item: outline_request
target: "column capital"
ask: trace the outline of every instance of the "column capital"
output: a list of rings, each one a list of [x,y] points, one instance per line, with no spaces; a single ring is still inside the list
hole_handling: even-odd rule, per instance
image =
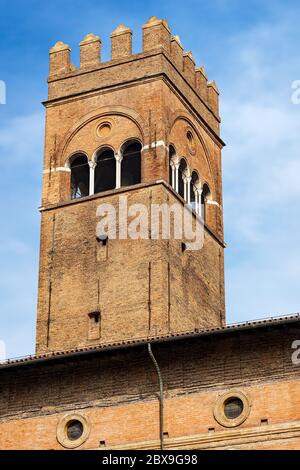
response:
[[[91,159],[88,163],[90,168],[93,169],[95,169],[97,165],[97,162],[92,160]]]
[[[119,153],[115,153],[115,156],[114,154],[116,161],[121,162],[123,158],[123,155]]]

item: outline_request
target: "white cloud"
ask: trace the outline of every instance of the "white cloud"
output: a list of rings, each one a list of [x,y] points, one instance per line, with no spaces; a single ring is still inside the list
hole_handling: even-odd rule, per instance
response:
[[[37,272],[39,228],[39,216],[37,208],[40,197],[40,191],[41,173],[43,161],[43,132],[44,120],[42,112],[9,119],[0,131],[0,166],[2,178],[2,190],[5,195],[0,201],[0,209],[2,220],[0,238],[0,303],[1,307],[0,324],[0,340],[5,341],[7,350],[9,356],[17,356],[26,354],[34,351],[34,344],[38,272]]]
[[[228,242],[226,271],[227,307],[229,320],[234,321],[272,315],[292,313],[300,309],[297,287],[300,271],[300,250],[298,244],[300,228],[300,107],[291,104],[292,82],[300,76],[300,62],[296,44],[290,39],[297,36],[299,11],[290,16],[285,15],[279,23],[265,24],[230,39],[230,55],[220,68],[220,76],[226,77],[220,87],[223,93],[222,100],[223,136],[228,145],[223,154],[224,200],[226,237]]]
[[[10,165],[15,165],[20,164],[31,165],[33,161],[38,168],[43,160],[43,155],[37,152],[41,151],[43,142],[40,137],[43,136],[44,122],[44,118],[43,113],[35,113],[33,114],[12,118],[7,123],[7,124],[0,129],[0,151],[1,157],[0,162],[1,166],[9,164]]]

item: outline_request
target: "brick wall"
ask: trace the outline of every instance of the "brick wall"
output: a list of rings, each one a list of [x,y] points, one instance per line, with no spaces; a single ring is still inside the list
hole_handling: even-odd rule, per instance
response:
[[[299,381],[299,370],[291,361],[291,343],[300,336],[300,327],[298,323],[293,326],[281,326],[208,336],[153,345],[153,350],[161,367],[165,390],[165,432],[169,433],[170,444],[172,448],[172,439],[187,439],[187,447],[190,438],[199,435],[198,446],[246,446],[254,448],[290,446],[299,446],[299,429],[294,429],[299,419],[300,403],[298,395]],[[91,421],[91,435],[82,448],[98,448],[101,440],[109,447],[120,445],[145,446],[145,442],[158,442],[158,382],[145,345],[118,351],[96,353],[85,356],[29,366],[22,366],[1,370],[0,431],[0,448],[61,448],[56,439],[56,428],[61,418],[67,413],[79,412]],[[244,423],[234,430],[225,428],[216,422],[213,415],[213,409],[217,398],[227,390],[241,390],[252,402],[250,415]],[[215,443],[218,433],[225,433],[222,439]],[[205,436],[213,441],[201,444]],[[268,419],[268,425],[263,425],[260,421]],[[262,433],[267,433],[265,444]],[[213,434],[209,433],[209,428],[214,428]],[[284,434],[278,438],[278,430]]]
[[[128,196],[128,205],[142,202],[148,209],[150,204],[175,203],[181,204],[175,195],[164,185],[156,184],[91,198],[44,211],[42,217],[41,257],[39,294],[39,315],[37,323],[37,353],[55,350],[66,350],[83,346],[120,340],[137,338],[209,327],[222,324],[224,313],[223,280],[223,246],[207,229],[204,235],[204,247],[200,250],[182,252],[181,240],[109,240],[105,248],[96,240],[97,209],[100,204],[110,202],[118,212],[119,197]],[[89,337],[89,313],[100,310],[100,337],[93,340]]]

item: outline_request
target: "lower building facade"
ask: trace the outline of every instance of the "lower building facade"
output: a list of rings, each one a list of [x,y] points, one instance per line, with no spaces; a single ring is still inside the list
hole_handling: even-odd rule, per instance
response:
[[[43,450],[84,449],[114,450],[121,449],[172,449],[227,450],[300,449],[300,423],[299,368],[295,346],[300,336],[300,317],[294,316],[279,319],[193,332],[185,334],[109,345],[27,358],[2,364],[0,368],[1,397],[0,404],[0,449],[45,449]],[[158,375],[148,351],[150,342],[163,382],[163,399],[161,408]],[[159,428],[163,412],[163,429]]]

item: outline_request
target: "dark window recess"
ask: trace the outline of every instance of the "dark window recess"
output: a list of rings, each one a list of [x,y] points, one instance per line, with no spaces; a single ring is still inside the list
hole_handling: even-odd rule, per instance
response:
[[[115,189],[116,185],[116,161],[113,150],[110,149],[106,149],[99,154],[97,158],[97,165],[95,171],[95,193],[99,193],[105,191]]]
[[[88,339],[91,340],[96,340],[100,338],[101,332],[101,315],[100,311],[97,311],[89,313],[89,320],[88,335]]]
[[[242,414],[244,407],[242,400],[238,398],[231,398],[226,401],[224,405],[224,413],[227,419],[235,419],[239,417]]]
[[[199,182],[199,178],[197,172],[193,171],[192,176],[192,178],[190,184],[190,199],[191,205],[195,211],[196,208],[196,191],[197,185]]]
[[[98,237],[97,236],[97,241],[99,242],[101,246],[107,246],[108,242],[108,236],[106,235],[102,235]]]
[[[187,247],[185,243],[181,243],[181,248],[183,254],[186,250],[187,248]]]
[[[121,165],[121,186],[128,186],[141,183],[141,144],[136,142],[127,146],[123,152],[123,157]]]
[[[262,425],[267,425],[268,423],[268,419],[262,419],[261,422]]]
[[[178,192],[181,197],[184,198],[184,176],[187,169],[187,165],[184,159],[183,158],[180,162],[178,174]]]
[[[100,441],[100,447],[105,447],[106,445],[106,441]]]
[[[203,220],[206,221],[207,213],[207,202],[209,199],[211,195],[210,189],[209,188],[207,184],[204,184],[203,187],[202,195],[201,196],[202,212],[203,216]]]
[[[87,158],[85,155],[77,155],[73,160],[70,166],[71,172],[71,198],[76,199],[90,195],[89,194],[89,178],[90,170]]]
[[[215,428],[213,427],[209,428],[208,427],[208,432],[215,432]]]
[[[76,420],[71,420],[67,425],[67,436],[70,441],[75,441],[79,439],[82,436],[83,432],[83,425],[80,421]]]
[[[175,158],[176,153],[175,149],[171,144],[169,147],[169,158],[170,164],[172,159],[174,156]],[[171,163],[169,166],[169,183],[172,187],[172,172]]]
[[[100,312],[93,312],[89,314],[90,319],[95,323],[99,323],[100,319]]]

